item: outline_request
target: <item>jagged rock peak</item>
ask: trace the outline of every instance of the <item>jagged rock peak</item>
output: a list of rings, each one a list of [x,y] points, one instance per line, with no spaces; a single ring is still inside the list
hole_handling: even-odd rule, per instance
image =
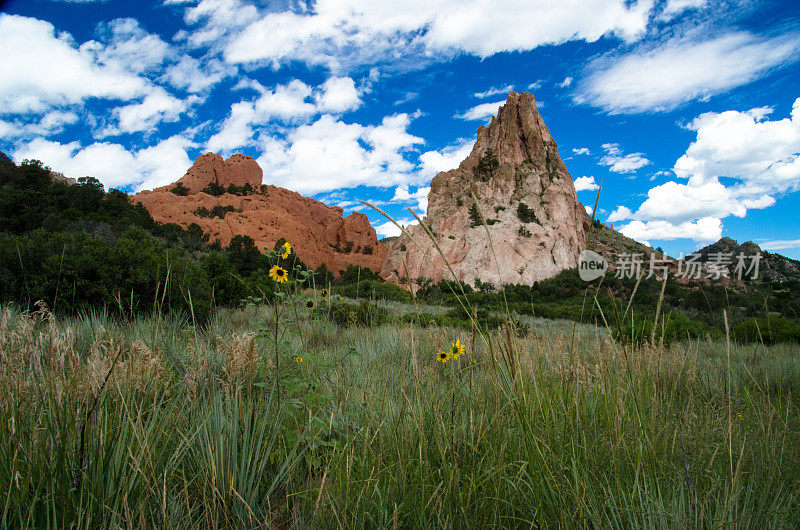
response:
[[[477,161],[485,153],[488,148],[492,148],[500,164],[507,163],[515,165],[546,155],[547,146],[555,143],[537,108],[534,95],[530,93],[519,93],[511,91],[505,104],[499,110],[497,116],[492,118],[488,126],[480,126],[477,133],[477,138],[470,156],[465,162]]]
[[[226,160],[219,154],[210,152],[198,156],[194,163],[182,178],[178,181],[189,189],[189,193],[197,193],[213,182],[226,187],[232,184],[238,186],[249,184],[254,187],[260,186],[263,178],[262,170],[256,161],[251,157],[240,154],[234,154]]]
[[[585,245],[588,220],[584,209],[577,199],[572,179],[558,153],[557,146],[538,111],[533,94],[511,92],[507,100],[487,127],[480,127],[471,154],[455,169],[440,173],[432,179],[425,223],[435,235],[436,245],[427,238],[421,227],[409,227],[409,236],[401,236],[392,246],[380,272],[386,280],[408,285],[408,279],[427,278],[437,280],[445,276],[447,268],[436,247],[440,248],[460,280],[473,284],[476,279],[497,285],[508,283],[530,283],[553,276],[561,270],[576,266],[578,255]],[[485,219],[489,235],[480,219]]]

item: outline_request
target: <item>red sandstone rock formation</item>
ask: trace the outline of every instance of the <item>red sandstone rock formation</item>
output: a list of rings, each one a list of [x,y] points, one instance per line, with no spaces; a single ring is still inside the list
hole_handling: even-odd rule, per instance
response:
[[[188,189],[187,195],[177,195],[171,191],[178,183],[137,194],[132,200],[143,204],[157,222],[164,223],[175,223],[185,228],[196,222],[213,241],[217,239],[226,246],[232,237],[239,234],[253,238],[257,247],[272,249],[277,239],[284,238],[291,243],[300,259],[315,269],[323,263],[333,272],[344,270],[350,264],[363,266],[379,271],[387,249],[377,241],[376,233],[364,213],[355,212],[343,219],[343,209],[329,206],[289,190],[271,185],[262,186],[262,170],[252,157],[237,154],[224,161],[219,154],[207,153],[198,157],[194,164],[178,182]],[[202,191],[213,182],[226,188],[232,184],[239,187],[249,184],[254,190],[252,194],[238,195],[226,193],[216,197]],[[209,212],[216,207],[233,207],[222,218],[197,215],[204,208]]]

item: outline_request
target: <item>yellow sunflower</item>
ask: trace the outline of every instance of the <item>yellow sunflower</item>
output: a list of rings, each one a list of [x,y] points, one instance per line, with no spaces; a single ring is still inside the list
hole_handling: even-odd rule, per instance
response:
[[[451,342],[450,354],[454,359],[458,359],[465,351],[465,347],[458,338],[455,342]]]
[[[269,276],[275,281],[280,284],[288,280],[288,274],[286,270],[281,267],[276,265],[271,268],[269,272]]]
[[[309,309],[313,309],[315,305],[314,301],[310,299],[308,299],[306,303],[307,308]]]
[[[295,362],[299,364],[303,363],[304,361],[304,359],[300,356],[296,356],[295,358]]]
[[[328,291],[327,289],[323,289],[322,291],[322,295],[323,297],[327,297],[328,295]]]
[[[286,259],[292,252],[292,248],[289,242],[285,242],[283,245],[283,252],[281,255],[282,259]]]
[[[438,352],[436,355],[438,361],[445,363],[450,359],[451,355],[449,351],[441,351],[443,352]]]

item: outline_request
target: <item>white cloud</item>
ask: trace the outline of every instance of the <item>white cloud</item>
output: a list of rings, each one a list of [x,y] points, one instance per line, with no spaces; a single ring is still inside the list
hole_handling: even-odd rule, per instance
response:
[[[574,180],[574,185],[576,192],[583,191],[593,191],[599,189],[599,185],[595,182],[594,176],[584,176],[578,178]]]
[[[561,88],[565,88],[569,87],[572,83],[573,81],[573,77],[568,76],[560,83],[557,85]]]
[[[696,139],[676,162],[672,171],[685,182],[668,181],[649,190],[646,199],[634,213],[621,206],[608,220],[633,220],[625,228],[641,237],[662,238],[691,237],[696,240],[709,240],[721,230],[721,219],[729,216],[744,217],[748,210],[768,208],[775,203],[774,195],[800,191],[800,97],[794,103],[790,117],[778,120],[766,120],[771,109],[757,108],[745,112],[735,111],[701,114],[688,126],[697,133]],[[666,233],[669,227],[675,228],[671,236],[659,237],[652,235]]]
[[[648,159],[644,157],[643,153],[633,153],[624,155],[618,144],[614,143],[607,143],[602,146],[607,154],[600,160],[600,164],[608,166],[610,171],[618,173],[632,173],[645,166],[651,163]]]
[[[591,153],[589,149],[585,147],[580,147],[582,148],[573,148],[572,150],[573,154],[578,155],[590,155]]]
[[[410,202],[417,202],[418,211],[423,215],[427,212],[428,200],[428,195],[430,191],[430,187],[420,187],[413,193],[409,192],[409,186],[404,184],[396,188],[395,193],[391,201]]]
[[[264,89],[256,81],[249,86],[261,92],[260,97],[253,101],[242,101],[233,104],[229,115],[223,123],[219,132],[211,137],[208,142],[208,150],[226,152],[249,145],[254,145],[257,141],[253,138],[255,131],[253,127],[266,124],[273,120],[291,123],[306,122],[315,115],[323,113],[340,113],[358,108],[362,102],[355,87],[354,81],[347,77],[332,77],[315,89],[296,79],[284,85],[279,85],[273,90]]]
[[[91,53],[98,64],[137,74],[161,69],[166,62],[176,56],[177,52],[157,35],[147,33],[134,18],[121,18],[99,24],[97,30],[102,42],[94,41],[88,41],[80,46],[80,51]]]
[[[794,103],[790,116],[780,120],[766,120],[769,109],[757,108],[744,112],[732,111],[702,114],[688,126],[697,133],[697,138],[675,164],[673,170],[678,177],[688,178],[690,184],[699,186],[709,182],[715,182],[717,177],[726,177],[737,180],[736,194],[751,198],[764,194],[777,193],[800,190],[800,97]]]
[[[585,205],[584,208],[587,214],[591,216],[593,212],[593,208],[591,206]]]
[[[643,222],[639,221],[633,221],[618,229],[622,234],[650,246],[648,239],[669,240],[688,238],[697,241],[715,241],[721,238],[722,232],[721,220],[717,218],[706,217],[693,221],[687,221],[677,224],[659,220]]]
[[[471,108],[463,113],[455,115],[454,117],[470,121],[483,121],[496,115],[500,107],[504,105],[506,101],[502,100],[497,102],[481,104]]]
[[[69,111],[59,111],[55,110],[49,112],[41,117],[38,121],[28,121],[16,120],[13,122],[5,122],[0,119],[0,138],[12,139],[23,138],[29,138],[37,136],[45,136],[62,132],[65,126],[75,123],[80,119],[76,113]]]
[[[98,136],[105,136],[151,130],[161,122],[177,122],[181,114],[186,112],[189,107],[199,101],[198,96],[191,96],[182,100],[172,96],[159,87],[155,89],[140,102],[113,109],[112,114],[117,124],[98,132]]]
[[[633,213],[630,209],[624,206],[620,205],[609,215],[606,221],[610,223],[616,222],[632,218]]]
[[[768,241],[764,242],[759,245],[762,249],[768,251],[789,249],[800,248],[800,239],[793,240],[776,240]]]
[[[192,25],[202,24],[202,26],[192,31],[184,31],[175,37],[184,39],[190,47],[196,48],[207,47],[219,47],[223,45],[228,37],[237,34],[249,24],[257,19],[258,11],[256,7],[245,3],[239,0],[202,0],[186,10],[184,19],[187,24]]]
[[[536,90],[542,87],[543,82],[542,80],[538,80],[529,84],[527,87],[528,90]]]
[[[190,141],[177,135],[163,140],[153,146],[132,152],[117,143],[94,143],[82,148],[78,142],[63,144],[38,138],[16,150],[13,157],[17,163],[24,159],[38,159],[54,169],[70,177],[91,176],[97,178],[107,187],[123,187],[131,185],[137,190],[152,188],[170,183],[183,175],[192,162],[186,154],[186,148],[196,146]]]
[[[375,229],[379,238],[392,237],[400,236],[402,232],[395,224],[390,221],[385,222],[374,226]],[[409,226],[418,224],[417,220],[405,219],[400,219],[395,221],[404,228]]]
[[[403,154],[424,140],[407,133],[410,118],[406,113],[385,117],[380,125],[372,126],[345,123],[330,115],[325,114],[312,124],[302,125],[290,131],[284,139],[264,134],[260,140],[263,155],[257,160],[265,172],[265,181],[306,194],[310,194],[362,185],[382,187],[421,183],[421,177],[414,172],[414,166],[404,158]]]
[[[797,59],[800,54],[800,33],[791,33],[769,38],[756,36],[746,32],[736,32],[709,38],[697,35],[676,38],[663,42],[654,42],[637,48],[625,55],[610,55],[595,60],[587,68],[587,76],[578,86],[576,101],[600,107],[612,113],[628,113],[668,111],[688,101],[706,98],[756,80]]]
[[[457,168],[460,164],[471,152],[474,140],[468,139],[461,139],[457,143],[447,146],[439,151],[428,151],[420,155],[419,159],[420,163],[420,173],[423,177],[430,178],[443,171],[448,171]]]
[[[56,36],[53,25],[45,21],[14,15],[0,14],[0,48],[7,51],[0,55],[0,113],[44,112],[54,106],[80,103],[89,97],[126,100],[146,92],[147,84],[146,80],[123,70],[116,64],[103,65],[97,62],[92,51],[75,48],[70,36],[62,33]]]
[[[200,60],[185,54],[175,63],[167,66],[160,80],[168,83],[174,87],[196,93],[204,91],[228,77],[233,75],[236,69],[215,58]]]
[[[514,86],[510,84],[500,87],[494,87],[490,88],[485,91],[474,93],[474,97],[481,99],[501,94],[508,94],[509,92],[514,90]]]
[[[622,0],[563,0],[555,4],[532,2],[478,0],[467,3],[456,0],[411,0],[400,3],[383,0],[317,0],[307,14],[285,11],[264,13],[233,38],[225,48],[225,58],[232,62],[264,61],[276,67],[294,60],[336,68],[343,61],[363,62],[407,59],[412,52],[420,57],[433,54],[450,55],[454,52],[486,57],[501,52],[529,50],[542,45],[563,43],[572,40],[595,41],[605,35],[615,35],[631,41],[644,33],[653,4],[652,0],[643,0],[633,3]],[[199,13],[226,13],[235,20],[239,13],[229,12],[237,2],[218,0],[212,4],[223,4],[226,8],[212,9],[210,0],[203,0],[189,18],[200,19]],[[218,24],[207,24],[210,38],[219,38],[222,32]],[[403,49],[402,57],[396,52]],[[527,24],[520,21],[536,21]]]
[[[663,12],[665,16],[670,17],[678,14],[684,11],[692,9],[699,9],[705,7],[709,0],[668,0]]]
[[[322,87],[322,92],[316,95],[317,110],[320,112],[339,113],[357,109],[362,103],[352,78],[346,77],[332,77],[325,81]]]

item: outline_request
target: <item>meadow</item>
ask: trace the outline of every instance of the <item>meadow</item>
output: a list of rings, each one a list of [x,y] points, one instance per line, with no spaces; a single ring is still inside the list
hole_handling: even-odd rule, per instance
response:
[[[522,316],[496,328],[423,326],[402,315],[434,314],[445,309],[400,302],[347,303],[334,294],[308,290],[280,293],[273,303],[254,302],[243,308],[218,308],[202,324],[187,313],[170,312],[130,315],[95,310],[57,318],[44,307],[29,313],[8,305],[0,308],[0,487],[4,489],[0,527],[183,527],[290,528],[419,527],[790,528],[800,520],[800,348],[796,345],[743,345],[712,338],[672,342],[619,343],[602,327]],[[439,352],[449,352],[456,338],[466,347],[460,356],[440,363]]]

